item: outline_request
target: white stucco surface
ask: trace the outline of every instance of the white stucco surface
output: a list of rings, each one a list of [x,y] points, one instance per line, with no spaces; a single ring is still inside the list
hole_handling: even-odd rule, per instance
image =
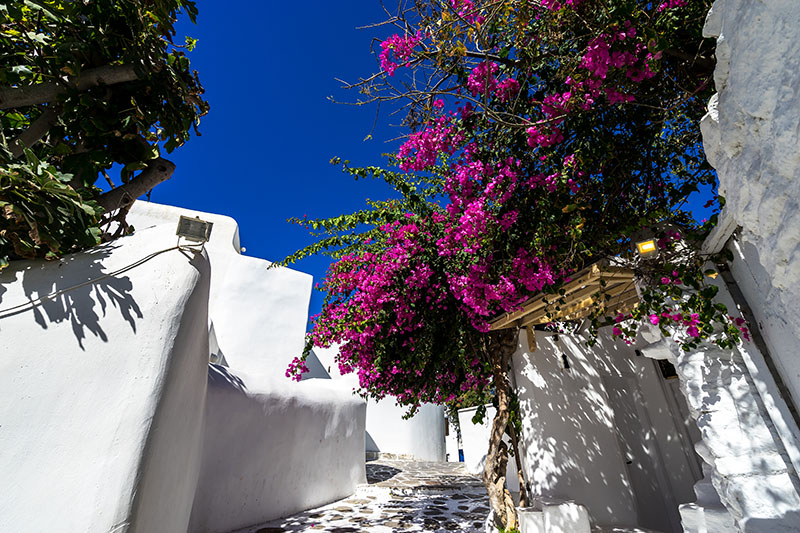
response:
[[[199,469],[207,361],[207,304],[210,273],[206,256],[172,249],[120,274],[106,276],[153,253],[175,245],[174,236],[150,229],[56,262],[15,262],[0,274],[0,383],[3,393],[0,420],[0,477],[4,491],[0,504],[0,531],[27,532],[56,531],[186,531]],[[94,284],[72,289],[35,307],[23,307],[16,314],[5,312],[17,304],[97,278]]]
[[[645,527],[667,532],[680,530],[679,504],[694,501],[693,484],[700,476],[698,462],[691,449],[692,442],[681,412],[680,399],[651,360],[635,355],[636,345],[630,347],[611,338],[608,331],[602,330],[596,346],[587,348],[582,337],[536,332],[537,349],[531,354],[523,331],[513,362],[523,421],[522,458],[533,501],[551,499],[569,501],[585,506],[596,524],[604,526]],[[569,369],[564,368],[562,354],[568,359]]]
[[[491,425],[497,411],[492,405],[485,405],[486,413],[481,424],[473,424],[472,419],[478,408],[474,407],[462,409],[458,411],[459,422],[462,434],[462,447],[464,454],[464,461],[468,471],[474,474],[483,475],[486,458],[488,454]],[[506,472],[506,487],[513,493],[519,492],[518,472],[515,458],[509,454]],[[507,435],[504,438],[511,451],[512,447],[510,439]]]
[[[351,495],[358,484],[366,482],[364,464],[364,436],[365,402],[331,380],[308,380],[297,384],[282,377],[268,380],[212,364],[209,368],[209,381],[203,467],[193,509],[189,531],[223,533],[264,522],[328,503]]]
[[[397,405],[394,399],[386,398],[378,401],[371,399],[367,399],[366,430],[366,452],[422,461],[446,461],[446,456],[444,407],[424,403],[412,418],[404,419],[407,409]],[[358,385],[357,375],[353,374],[342,375],[335,360],[339,348],[334,346],[326,349],[315,348],[310,359],[309,369],[313,378],[329,378],[336,382],[340,382],[354,392]]]
[[[220,291],[212,306],[210,312],[219,349],[230,367],[252,375],[262,374],[284,378],[284,374],[290,362],[302,353],[312,285],[312,279],[310,275],[286,268],[267,269],[270,263],[260,259],[231,254]],[[216,252],[211,251],[212,261]]]
[[[457,428],[446,420],[446,422],[449,426],[445,436],[445,449],[448,462],[460,462],[459,455],[460,445]]]
[[[312,277],[286,268],[266,270],[270,262],[239,255],[237,223],[228,217],[139,202],[128,219],[136,228],[135,234],[58,262],[19,262],[4,270],[0,282],[0,352],[15,355],[0,360],[4,405],[0,410],[0,445],[9,452],[0,454],[0,478],[7,489],[0,505],[0,531],[227,532],[347,497],[364,481],[365,403],[343,382],[316,379],[297,384],[283,376],[288,362],[302,351]],[[176,225],[181,214],[215,222],[211,240],[202,252],[176,249]],[[65,291],[37,306],[14,307],[56,291]]]
[[[407,420],[402,418],[408,410],[397,405],[393,398],[387,398],[379,401],[369,400],[367,406],[366,426],[369,437],[367,445],[367,451],[412,458],[419,461],[446,461],[445,440],[445,426],[444,411],[442,407],[430,404],[422,404],[415,415]]]
[[[357,484],[364,482],[365,402],[351,393],[351,388],[345,382],[328,380],[289,381],[284,374],[290,361],[302,353],[312,281],[312,276],[286,268],[269,269],[270,261],[240,255],[237,222],[227,217],[154,204],[136,203],[130,221],[138,228],[152,228],[174,233],[179,216],[197,217],[215,223],[206,249],[211,262],[211,287],[208,336],[212,363],[208,368],[208,396],[206,401],[201,474],[195,491],[189,532],[226,532],[271,520],[352,495]]]
[[[745,340],[737,347],[723,350],[711,343],[702,343],[698,348],[686,352],[671,338],[657,340],[641,349],[646,357],[667,358],[673,362],[679,375],[681,388],[702,438],[695,446],[705,463],[703,467],[704,478],[695,485],[696,502],[681,507],[685,531],[689,533],[708,531],[731,532],[735,531],[772,533],[800,530],[800,484],[793,461],[800,453],[797,446],[796,427],[774,383],[756,343]],[[724,304],[734,316],[738,316],[737,304],[720,275],[713,282],[720,288],[715,301]]]
[[[268,269],[271,263],[266,260],[240,255],[238,224],[230,217],[151,203],[137,202],[129,215],[129,222],[138,228],[160,227],[164,232],[175,231],[179,216],[197,217],[214,223],[211,238],[206,247],[212,267],[211,295],[209,305],[218,355],[224,358],[228,366],[252,375],[263,374],[282,376],[291,360],[302,353],[312,282],[310,275],[287,268]]]
[[[713,249],[720,249],[738,226],[741,230],[726,244],[733,255],[729,270],[755,320],[748,325],[763,338],[764,353],[747,341],[726,359],[710,349],[702,350],[683,364],[686,379],[711,376],[713,382],[687,390],[693,408],[704,414],[698,422],[704,435],[704,452],[710,462],[709,477],[739,529],[746,531],[779,531],[800,529],[798,502],[798,429],[789,408],[800,406],[800,246],[800,63],[800,3],[790,0],[759,2],[740,0],[716,0],[708,16],[703,33],[717,39],[715,82],[716,92],[701,126],[705,150],[710,163],[717,169],[721,193],[726,199]],[[767,359],[775,365],[777,380],[766,366]]]
[[[795,0],[715,0],[703,33],[717,39],[715,82],[717,93],[709,104],[709,112],[701,124],[707,160],[717,169],[721,194],[727,199],[722,218],[734,219],[730,226],[742,226],[739,242],[740,254],[731,268],[762,329],[762,333],[796,406],[800,405],[800,359],[796,355],[800,346],[800,182],[800,27],[800,3]]]

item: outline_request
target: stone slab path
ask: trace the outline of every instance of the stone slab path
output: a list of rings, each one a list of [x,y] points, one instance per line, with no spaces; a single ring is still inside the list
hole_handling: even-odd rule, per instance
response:
[[[259,526],[241,530],[234,533],[276,533],[302,531],[340,533],[368,532],[373,533],[439,532],[456,531],[471,533],[483,532],[489,506],[486,490],[478,477],[468,473],[462,463],[442,463],[395,460],[369,461],[366,466],[368,484],[357,487],[355,495],[331,504]]]

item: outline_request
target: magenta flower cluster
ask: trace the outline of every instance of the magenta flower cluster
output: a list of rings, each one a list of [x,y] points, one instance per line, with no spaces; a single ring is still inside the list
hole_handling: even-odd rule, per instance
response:
[[[287,370],[285,372],[285,376],[299,382],[302,378],[302,374],[308,372],[309,370],[304,360],[296,356],[288,366]]]
[[[447,228],[450,219],[440,212],[426,219],[408,214],[405,223],[397,222],[383,226],[381,230],[387,234],[386,248],[380,252],[345,256],[332,266],[325,281],[327,292],[334,297],[319,316],[314,317],[311,333],[315,345],[326,346],[336,342],[341,345],[338,359],[340,370],[345,373],[356,371],[362,388],[396,396],[403,402],[426,401],[444,402],[465,391],[486,386],[489,378],[477,357],[465,360],[460,368],[437,369],[420,366],[413,356],[430,313],[445,313],[455,311],[456,306],[477,306],[481,304],[457,296],[464,291],[459,279],[449,279],[437,266],[437,250],[424,244]],[[387,338],[396,339],[398,351],[408,355],[387,361],[380,357],[379,345]],[[421,389],[409,388],[409,382],[425,383]],[[436,375],[433,381],[429,380],[431,371]]]
[[[687,0],[667,0],[661,4],[657,7],[656,12],[661,12],[665,10],[678,8],[681,7],[685,7],[687,4]]]
[[[380,45],[382,50],[379,55],[381,69],[386,72],[389,76],[393,76],[397,68],[408,65],[413,56],[413,50],[422,40],[422,33],[418,31],[416,35],[411,35],[401,36],[397,34],[391,36],[385,40]],[[393,54],[394,60],[389,57]]]
[[[475,3],[471,0],[450,0],[450,6],[460,18],[464,19],[468,24],[483,24],[485,17],[481,14],[480,9],[476,8]]]
[[[577,7],[583,0],[565,0],[563,4],[558,0],[541,0],[541,5],[545,8],[552,11],[557,11],[561,9],[566,6],[571,7]]]
[[[458,134],[451,124],[451,117],[442,116],[433,121],[429,126],[421,131],[411,134],[408,139],[399,149],[398,156],[401,160],[400,167],[403,171],[420,171],[435,164],[439,153],[450,155],[454,153],[462,140],[462,136]]]
[[[497,89],[498,83],[496,76],[498,69],[497,63],[484,61],[473,68],[467,79],[467,88],[474,97],[482,94],[491,94]]]

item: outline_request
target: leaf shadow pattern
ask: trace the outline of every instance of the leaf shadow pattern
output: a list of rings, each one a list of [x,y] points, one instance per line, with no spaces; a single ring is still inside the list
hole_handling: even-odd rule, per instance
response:
[[[695,501],[694,484],[701,478],[700,459],[693,446],[692,429],[696,424],[683,415],[688,412],[684,396],[670,384],[654,360],[641,355],[636,344],[629,346],[613,338],[609,328],[603,328],[593,347],[587,346],[583,335],[537,331],[537,349],[532,352],[521,344],[514,361],[514,374],[522,421],[520,437],[521,461],[526,474],[528,493],[535,505],[572,500],[585,506],[598,525],[621,523],[649,530],[682,531],[678,505]]]
[[[123,268],[107,272],[104,262],[119,245],[112,243],[65,257],[57,262],[33,261],[23,261],[14,271],[0,273],[0,329],[3,325],[2,319],[30,311],[35,322],[43,329],[48,329],[51,325],[68,321],[71,325],[73,333],[81,350],[86,351],[84,341],[90,334],[108,343],[108,335],[101,325],[101,321],[114,307],[135,333],[137,319],[143,318],[143,312],[132,295],[133,284],[130,278],[121,274],[160,253],[152,254]],[[2,287],[19,282],[20,277],[23,291],[27,302],[5,304],[3,296],[9,289]]]

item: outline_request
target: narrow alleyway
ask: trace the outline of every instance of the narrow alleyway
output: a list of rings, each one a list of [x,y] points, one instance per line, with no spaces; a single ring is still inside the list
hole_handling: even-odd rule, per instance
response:
[[[489,507],[486,490],[478,477],[468,473],[462,463],[419,462],[396,460],[380,460],[366,463],[367,484],[359,487],[353,496],[322,507],[262,525],[237,531],[236,533],[274,533],[300,531],[343,533],[367,532],[374,533],[409,532],[437,532],[456,531],[476,533],[483,530]]]

